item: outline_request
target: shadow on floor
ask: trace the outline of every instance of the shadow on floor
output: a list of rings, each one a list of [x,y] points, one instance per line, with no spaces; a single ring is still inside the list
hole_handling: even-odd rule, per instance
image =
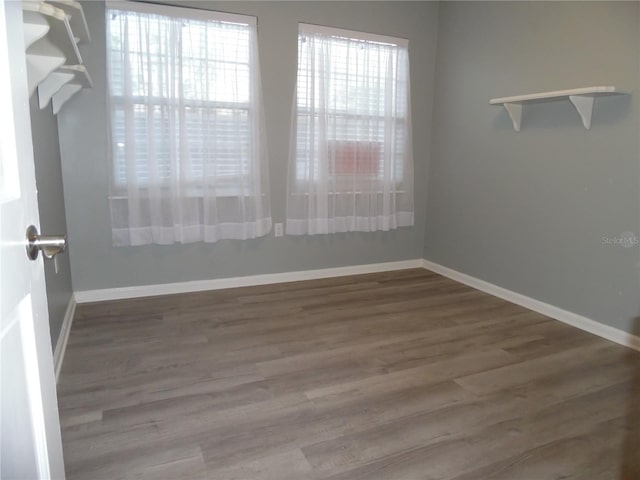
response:
[[[620,480],[636,480],[640,479],[640,374],[640,353],[630,349],[629,354],[628,362],[634,366],[633,375],[632,388],[630,389],[627,410],[626,435],[623,448],[621,473]],[[640,317],[637,317],[633,322],[632,332],[636,337],[640,337]]]

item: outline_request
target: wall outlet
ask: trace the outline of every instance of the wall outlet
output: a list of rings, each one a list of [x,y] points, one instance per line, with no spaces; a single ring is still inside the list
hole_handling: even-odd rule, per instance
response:
[[[275,237],[282,237],[283,235],[283,223],[275,223],[274,226],[274,231]]]

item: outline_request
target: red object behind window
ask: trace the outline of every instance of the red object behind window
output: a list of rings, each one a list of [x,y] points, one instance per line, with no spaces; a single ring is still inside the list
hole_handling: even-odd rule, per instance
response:
[[[338,174],[378,174],[382,147],[380,142],[344,141],[333,141],[329,143],[329,159],[335,159],[335,162],[329,162],[333,167],[333,173]]]

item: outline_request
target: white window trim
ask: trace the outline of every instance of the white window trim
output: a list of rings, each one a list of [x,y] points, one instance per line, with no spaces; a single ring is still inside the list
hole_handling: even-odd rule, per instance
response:
[[[401,38],[376,34],[371,33],[331,27],[313,24],[303,23],[302,22],[298,24],[299,28],[299,33],[319,33],[333,36],[379,43],[398,46],[408,48],[409,43],[408,39]]]
[[[185,18],[197,20],[210,20],[227,22],[232,23],[247,24],[251,26],[257,26],[257,17],[249,15],[234,14],[223,12],[193,8],[178,7],[169,5],[163,5],[137,2],[133,2],[128,0],[106,0],[106,9],[111,9],[168,16],[181,19]]]

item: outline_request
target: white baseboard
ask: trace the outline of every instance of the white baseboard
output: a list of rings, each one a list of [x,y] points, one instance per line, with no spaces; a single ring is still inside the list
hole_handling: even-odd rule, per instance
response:
[[[557,320],[635,350],[640,351],[640,337],[563,309],[507,289],[427,260],[423,260],[422,267],[474,288]]]
[[[74,294],[72,294],[67,307],[58,339],[53,354],[54,366],[56,382],[58,381],[65,353],[73,319],[75,312],[77,303]]]
[[[75,299],[77,303],[83,303],[153,296],[232,288],[318,279],[415,268],[423,268],[423,259],[411,260],[331,268],[270,274],[196,281],[117,288],[79,291],[75,292]]]

